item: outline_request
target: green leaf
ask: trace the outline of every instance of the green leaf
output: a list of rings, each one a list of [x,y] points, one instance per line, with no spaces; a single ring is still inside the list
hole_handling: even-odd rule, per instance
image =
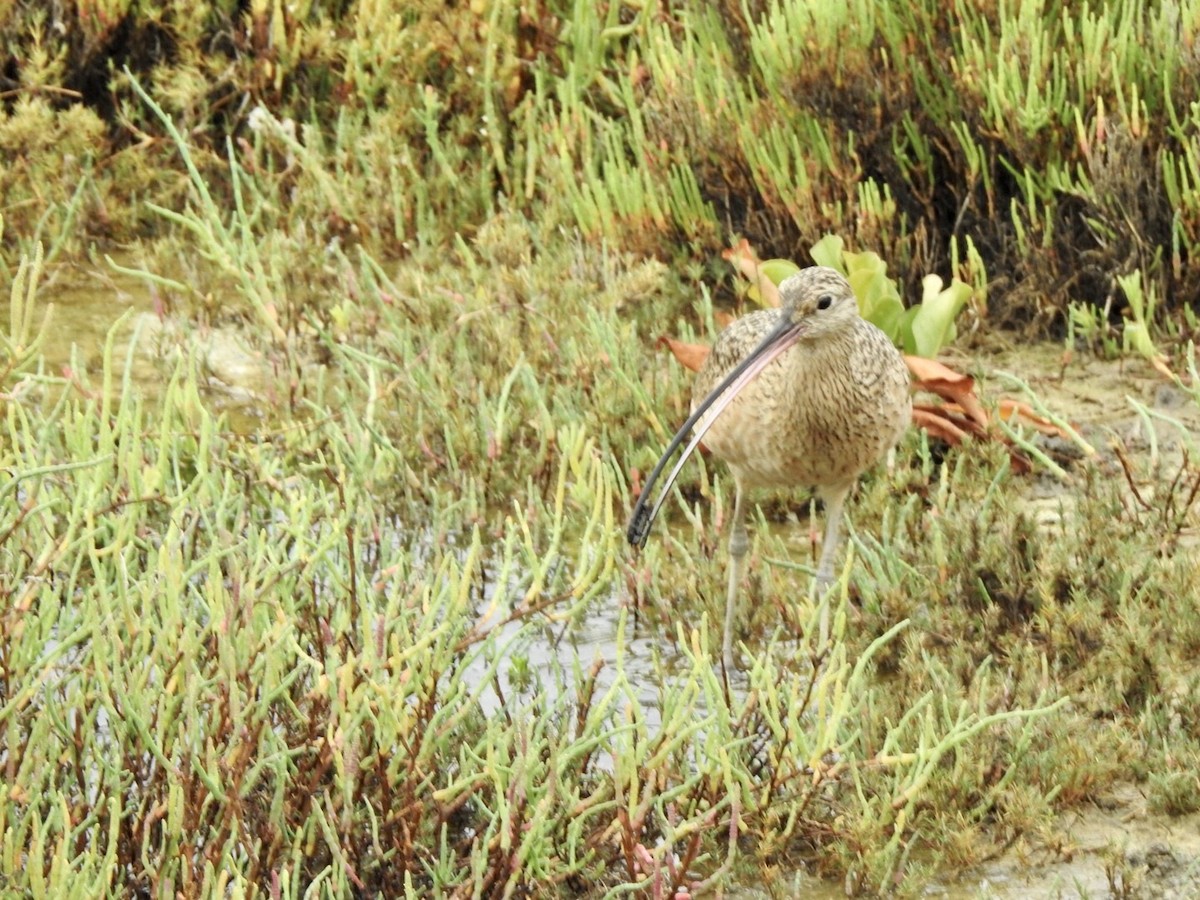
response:
[[[930,273],[923,281],[923,299],[912,320],[912,346],[906,348],[920,356],[931,357],[953,339],[955,319],[971,295],[971,287],[955,278],[949,287],[943,289],[941,278]]]
[[[897,333],[892,340],[897,343],[905,353],[917,355],[916,342],[913,331],[913,323],[921,307],[912,307],[905,310],[897,323]]]
[[[835,268],[846,276],[856,296],[861,315],[879,328],[907,352],[930,357],[954,338],[954,320],[971,295],[971,286],[955,279],[950,287],[943,289],[941,279],[934,275],[927,276],[923,284],[923,298],[919,305],[906,309],[896,283],[888,274],[886,261],[873,251],[854,253],[845,251],[842,238],[834,234],[827,234],[811,248],[812,259],[818,264]]]
[[[1158,355],[1158,351],[1149,333],[1148,329],[1144,323],[1127,320],[1124,325],[1122,334],[1123,342],[1123,352],[1128,353],[1132,350],[1147,358],[1152,358]]]
[[[784,259],[772,259],[759,263],[759,272],[768,278],[771,282],[777,286],[787,277],[800,271],[800,267],[790,260]],[[752,284],[747,293],[750,298],[760,306],[765,305],[761,292],[756,284]]]
[[[857,298],[861,315],[885,332],[895,342],[905,307],[894,282],[887,274],[887,265],[878,254],[868,251],[861,253],[845,253],[847,277]]]
[[[810,253],[815,264],[831,267],[845,274],[846,270],[842,261],[844,242],[841,237],[835,234],[828,234],[823,237],[811,248]]]
[[[784,259],[773,259],[762,262],[759,270],[777,286],[786,278],[800,271],[800,267],[790,260]]]

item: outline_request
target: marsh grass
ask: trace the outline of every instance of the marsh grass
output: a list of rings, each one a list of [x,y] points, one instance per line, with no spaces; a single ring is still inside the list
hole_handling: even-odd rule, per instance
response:
[[[1005,453],[976,445],[940,460],[918,434],[907,441],[896,473],[870,478],[856,503],[852,586],[837,594],[834,643],[821,654],[795,542],[758,520],[752,602],[746,605],[746,681],[727,697],[710,649],[725,561],[719,529],[725,475],[700,464],[683,481],[684,512],[635,560],[619,541],[634,467],[646,466],[682,409],[684,378],[664,357],[647,357],[630,308],[666,310],[678,278],[656,262],[549,239],[518,216],[500,213],[471,241],[387,271],[365,253],[332,257],[337,277],[356,297],[304,321],[277,391],[292,398],[270,430],[239,437],[208,412],[193,357],[167,365],[164,394],[150,407],[113,373],[112,345],[94,384],[39,376],[33,352],[13,356],[9,384],[38,386],[44,402],[5,401],[3,670],[5,885],[38,896],[72,883],[83,896],[127,891],[344,896],[358,890],[474,896],[622,893],[686,885],[698,890],[805,862],[863,892],[916,889],[936,865],[969,865],[1011,835],[1044,830],[1058,805],[1085,801],[1131,775],[1145,780],[1159,809],[1193,809],[1188,772],[1200,738],[1187,711],[1186,666],[1200,643],[1200,623],[1177,599],[1196,596],[1196,571],[1173,541],[1194,510],[1193,468],[1138,506],[1091,469],[1074,472],[1078,497],[1070,527],[1046,541],[1021,507]],[[675,660],[655,670],[654,705],[625,662],[630,635],[655,635]],[[14,292],[10,346],[36,346],[36,265],[26,266]],[[614,657],[548,653],[586,617],[612,622]]]
[[[1118,326],[1135,273],[1143,295],[1162,299],[1156,329],[1174,321],[1196,289],[1193,260],[1200,235],[1197,112],[1186,103],[1200,81],[1193,41],[1200,19],[1196,4],[1107,3],[1064,9],[1043,0],[991,3],[639,3],[584,4],[550,0],[528,8],[506,1],[457,7],[437,3],[274,6],[214,3],[200,10],[163,0],[142,7],[108,0],[63,6],[56,19],[34,4],[5,10],[3,46],[11,59],[0,122],[0,147],[15,158],[0,174],[0,205],[26,254],[41,239],[50,258],[100,241],[171,235],[148,203],[178,211],[196,184],[185,178],[160,115],[142,102],[138,79],[193,147],[195,171],[221,185],[214,197],[223,210],[244,203],[313,249],[363,245],[379,259],[439,246],[473,232],[503,207],[622,250],[691,262],[710,260],[735,235],[745,235],[767,257],[798,258],[824,234],[840,234],[853,249],[879,252],[914,297],[927,272],[970,282],[981,266],[994,275],[992,320],[1065,328],[1071,303],[1103,311],[1107,326]],[[252,178],[232,179],[230,159]]]
[[[638,481],[686,410],[687,376],[651,348],[663,333],[699,340],[713,333],[715,253],[736,229],[783,257],[830,231],[880,253],[907,283],[951,261],[972,284],[985,265],[1013,320],[1048,319],[1073,298],[1120,317],[1114,286],[1138,272],[1143,333],[1182,347],[1189,323],[1159,323],[1193,280],[1195,123],[1175,107],[1196,77],[1175,33],[1192,34],[1194,10],[1119,4],[1066,12],[1030,1],[1006,11],[944,4],[543,5],[288,7],[215,5],[162,22],[110,1],[64,25],[73,39],[22,59],[20,97],[5,97],[0,147],[37,133],[57,137],[0,174],[11,301],[3,364],[0,511],[0,888],[34,896],[660,895],[768,879],[801,864],[860,893],[919,892],[931,871],[974,864],[1009,842],[1052,834],[1054,813],[1134,779],[1163,813],[1197,809],[1193,660],[1200,643],[1197,573],[1187,542],[1197,517],[1198,454],[1170,462],[1122,445],[1119,466],[1055,459],[1064,500],[1057,530],[1033,521],[1002,449],[974,444],[948,453],[910,434],[893,470],[868,477],[852,505],[856,541],[836,597],[834,642],[816,648],[803,527],[775,528],[805,496],[762,498],[742,634],[745,677],[727,694],[710,652],[723,582],[726,475],[701,462],[683,477],[674,516],[637,559],[619,539]],[[142,238],[131,257],[180,326],[182,352],[163,359],[160,397],[136,394],[111,338],[95,371],[59,376],[38,361],[42,264],[108,236]],[[274,381],[262,389],[262,429],[239,435],[210,410],[197,337],[232,322],[256,336]],[[35,5],[20,5],[2,39],[23,50],[53,34]],[[584,621],[609,623],[611,656],[565,651]],[[98,64],[78,106],[51,89]],[[649,669],[629,663],[634,638],[662,645]],[[101,145],[103,166],[79,155]]]

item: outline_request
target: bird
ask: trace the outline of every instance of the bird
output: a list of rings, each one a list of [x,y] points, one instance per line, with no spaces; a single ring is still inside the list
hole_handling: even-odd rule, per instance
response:
[[[733,671],[732,639],[736,601],[749,542],[745,524],[747,493],[753,489],[812,486],[825,505],[826,527],[815,581],[822,594],[832,582],[845,500],[861,474],[883,458],[898,442],[911,421],[910,377],[903,357],[885,333],[861,317],[852,287],[843,275],[831,267],[812,266],[790,275],[779,284],[780,308],[758,311],[731,322],[720,334],[695,379],[691,415],[676,433],[646,481],[629,521],[626,538],[636,548],[644,547],[654,520],[682,467],[703,439],[710,451],[729,466],[735,482],[735,498],[729,537],[729,560],[722,651],[726,677]],[[650,506],[652,488],[672,456],[694,428],[693,436],[665,482],[656,502]],[[828,635],[828,607],[823,605],[820,625],[822,642]]]

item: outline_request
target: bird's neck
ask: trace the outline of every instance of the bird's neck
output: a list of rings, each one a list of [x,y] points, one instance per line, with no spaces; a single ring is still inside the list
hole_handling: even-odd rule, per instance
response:
[[[849,358],[856,343],[856,329],[853,322],[846,327],[798,341],[788,354],[789,365],[798,366],[810,372],[815,367],[849,365]]]

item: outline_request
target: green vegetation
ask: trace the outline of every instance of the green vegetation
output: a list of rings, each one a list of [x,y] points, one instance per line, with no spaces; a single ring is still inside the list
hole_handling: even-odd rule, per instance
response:
[[[956,279],[946,289],[937,275],[928,275],[924,280],[921,299],[906,309],[895,281],[887,275],[887,264],[875,252],[847,253],[841,237],[827,234],[811,248],[810,253],[814,263],[836,269],[846,276],[855,293],[862,316],[877,326],[906,353],[932,358],[955,337],[954,322],[972,294],[971,286]],[[790,260],[776,259],[745,265],[748,275],[757,276],[758,272],[776,286],[801,268]],[[747,293],[758,298],[759,286],[753,284]],[[981,295],[986,278],[980,270]]]
[[[1034,522],[1002,446],[971,445],[948,453],[914,431],[891,471],[867,480],[852,506],[857,535],[836,594],[834,640],[819,648],[796,527],[771,527],[801,496],[764,498],[755,523],[742,683],[726,694],[711,651],[723,585],[724,476],[697,464],[682,482],[680,515],[635,559],[620,534],[638,479],[684,412],[688,376],[652,350],[658,335],[706,333],[738,281],[717,255],[741,234],[769,256],[800,260],[823,234],[839,235],[841,262],[884,292],[884,260],[906,297],[872,296],[918,351],[943,344],[963,303],[979,321],[1062,325],[1114,352],[1166,353],[1191,372],[1181,402],[1200,405],[1185,298],[1195,295],[1200,227],[1196,38],[1200,5],[915,3],[269,3],[94,0],[0,5],[0,273],[11,301],[0,353],[0,893],[35,896],[663,896],[733,884],[787,884],[804,867],[862,893],[919,892],[929,875],[978,862],[1013,840],[1043,841],[1054,813],[1135,779],[1162,813],[1200,810],[1200,731],[1190,667],[1200,645],[1199,573],[1187,553],[1200,483],[1187,426],[1140,415],[1193,453],[1120,454],[1125,479],[1060,457],[1059,521]],[[140,278],[169,326],[124,345],[115,327],[95,366],[49,367],[39,353],[56,284],[85,265]],[[239,434],[217,410],[200,344],[215,326],[240,328],[268,373],[245,404],[260,426]],[[159,360],[161,395],[138,396],[128,373],[139,354]],[[1135,329],[1114,336],[1126,301]]]
[[[202,6],[100,0],[48,10],[37,4],[9,5],[2,23],[5,54],[0,149],[18,159],[0,173],[0,207],[26,251],[39,239],[55,251],[168,231],[145,201],[178,210],[189,194],[162,126],[138,98],[124,67],[140,79],[193,143],[200,171],[223,185],[218,201],[233,206],[226,165],[231,157],[250,175],[243,185],[270,201],[260,224],[286,230],[312,254],[330,245],[361,245],[380,258],[470,235],[503,208],[617,247],[706,263],[738,232],[772,256],[799,259],[826,232],[881,255],[912,296],[930,271],[972,282],[969,258],[981,258],[1003,299],[990,310],[1002,322],[1065,320],[1071,300],[1109,310],[1116,325],[1124,293],[1117,279],[1140,271],[1143,291],[1176,308],[1200,288],[1193,261],[1200,229],[1200,111],[1187,100],[1200,90],[1200,62],[1190,50],[1200,29],[1197,5],[1126,0],[1083,5],[1021,0],[1011,3],[630,3],[442,4],[213,2]]]

